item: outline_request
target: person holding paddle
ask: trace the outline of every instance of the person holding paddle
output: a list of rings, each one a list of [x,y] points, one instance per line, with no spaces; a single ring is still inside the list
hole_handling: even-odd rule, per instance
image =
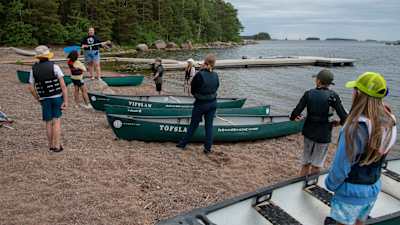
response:
[[[111,43],[110,41],[102,42],[100,40],[96,35],[95,37],[95,29],[91,26],[88,31],[88,35],[81,40],[81,46],[84,50],[85,63],[87,64],[89,72],[91,79],[94,79],[93,69],[94,70],[95,68],[96,72],[96,78],[99,79],[101,78],[100,57],[100,53],[99,48],[102,47],[107,47]]]
[[[192,112],[191,122],[187,132],[185,135],[176,146],[184,150],[186,146],[195,132],[198,127],[200,122],[202,121],[202,117],[204,116],[205,124],[205,129],[206,139],[204,145],[204,153],[207,154],[211,153],[211,149],[213,141],[213,122],[217,107],[217,91],[219,87],[219,78],[217,73],[213,69],[216,62],[216,57],[212,54],[208,54],[205,59],[203,68],[193,77],[191,84],[191,92],[195,99],[194,106]]]

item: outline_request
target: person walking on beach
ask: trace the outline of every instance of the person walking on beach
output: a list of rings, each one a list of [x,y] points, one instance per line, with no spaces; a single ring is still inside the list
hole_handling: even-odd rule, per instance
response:
[[[155,83],[156,87],[156,90],[160,96],[162,92],[163,75],[164,73],[164,67],[163,67],[161,58],[157,58],[155,61],[155,63],[153,65],[153,79]]]
[[[36,58],[40,61],[33,65],[29,79],[29,90],[36,100],[41,104],[42,110],[42,118],[46,123],[46,128],[49,145],[49,150],[55,152],[59,152],[63,150],[61,143],[61,122],[62,110],[66,110],[68,103],[68,98],[67,89],[63,77],[64,75],[59,66],[50,61],[54,54],[49,50],[47,46],[41,45],[35,48]]]
[[[328,146],[331,140],[332,127],[339,125],[339,121],[329,121],[329,117],[333,114],[329,112],[332,107],[336,112],[340,119],[340,124],[343,125],[347,117],[347,113],[343,107],[340,98],[337,93],[329,89],[329,85],[333,85],[334,76],[331,71],[324,69],[319,72],[315,77],[316,88],[306,91],[291,114],[290,119],[293,120],[300,120],[304,118],[301,115],[302,111],[307,107],[307,116],[303,128],[302,133],[304,137],[303,165],[300,172],[300,176],[306,176],[315,173],[319,173],[327,156]]]
[[[91,26],[88,31],[88,35],[81,40],[81,46],[84,50],[85,63],[87,64],[89,70],[89,74],[91,79],[94,79],[94,72],[92,71],[96,70],[96,78],[99,79],[101,78],[100,57],[100,47],[101,47],[107,43],[105,42],[101,42],[99,38],[95,35],[95,29]]]
[[[205,124],[205,131],[206,137],[204,145],[204,153],[211,153],[211,149],[213,141],[213,122],[216,111],[217,105],[217,91],[219,87],[219,78],[217,73],[213,69],[216,62],[216,58],[214,54],[210,54],[206,56],[204,62],[204,66],[193,78],[191,85],[191,92],[195,99],[194,106],[192,111],[191,122],[187,132],[184,136],[176,146],[179,148],[184,149],[188,143],[198,127],[200,122],[202,121],[202,117],[204,116]]]
[[[194,64],[194,60],[191,58],[187,60],[187,65],[185,69],[185,75],[184,88],[184,92],[189,94],[190,96],[190,85],[193,78],[196,73],[195,67]]]
[[[358,77],[357,80],[348,82],[345,87],[353,89],[353,97],[351,110],[344,126],[339,135],[339,141],[334,159],[325,182],[327,188],[334,193],[331,202],[331,208],[330,217],[335,220],[338,224],[361,225],[366,221],[373,207],[381,188],[381,183],[380,178],[382,165],[391,147],[395,144],[397,132],[396,125],[396,120],[388,105],[384,104],[383,99],[388,93],[388,89],[384,77],[378,73],[372,72],[366,72]]]
[[[83,77],[83,72],[86,72],[86,68],[78,59],[79,54],[77,51],[74,51],[70,52],[67,58],[69,59],[67,63],[71,72],[71,79],[74,86],[74,98],[76,105],[79,105],[79,94],[80,90],[82,92],[82,96],[85,104],[81,104],[84,108],[91,109],[90,101],[89,100],[86,85],[84,84]]]

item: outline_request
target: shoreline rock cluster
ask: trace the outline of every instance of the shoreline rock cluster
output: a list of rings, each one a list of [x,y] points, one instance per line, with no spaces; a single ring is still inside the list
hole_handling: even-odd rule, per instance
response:
[[[172,51],[185,50],[208,49],[220,49],[237,47],[239,46],[252,44],[256,44],[259,43],[253,40],[244,40],[241,42],[230,42],[232,41],[226,42],[218,41],[206,43],[198,43],[194,44],[190,41],[184,42],[179,45],[177,43],[173,42],[166,42],[162,40],[158,40],[149,46],[146,44],[142,43],[137,45],[136,47],[136,51],[140,52],[144,52],[154,50],[163,50]]]

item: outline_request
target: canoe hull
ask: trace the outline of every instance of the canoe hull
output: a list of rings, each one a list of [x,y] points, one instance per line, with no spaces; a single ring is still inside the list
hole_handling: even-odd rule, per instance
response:
[[[184,135],[186,133],[189,126],[185,124],[163,123],[159,123],[140,120],[139,118],[129,117],[120,117],[108,114],[107,117],[109,124],[118,138],[130,141],[132,140],[166,142],[178,142]],[[247,125],[213,126],[213,137],[215,142],[231,142],[248,141],[286,136],[292,134],[298,133],[301,131],[303,123],[301,122],[289,121],[281,122],[265,124]],[[201,124],[190,141],[201,142],[205,140],[205,128]]]
[[[131,100],[127,98],[122,98],[116,95],[105,95],[93,93],[88,92],[88,94],[92,107],[97,110],[105,111],[105,104],[112,105],[117,105],[130,107],[143,108],[161,108],[184,109],[189,109],[193,108],[193,103],[174,103],[154,102],[135,100]],[[230,101],[218,101],[217,106],[219,108],[241,108],[244,104],[247,99],[233,99]]]
[[[118,77],[102,77],[102,80],[109,86],[137,86],[141,84],[143,82],[144,76],[122,76]]]
[[[18,80],[22,83],[26,83],[25,84],[29,83],[29,81],[30,71],[24,71],[18,70],[17,73]],[[71,77],[69,76],[64,76],[64,81],[67,86],[72,83]]]
[[[109,86],[136,86],[140,85],[143,81],[144,80],[144,76],[140,75],[134,75],[130,76],[103,76],[102,79]],[[17,76],[20,82],[23,83],[29,83],[29,79],[30,71],[26,71],[18,70],[17,72]],[[68,85],[72,83],[71,76],[69,75],[65,75],[64,78],[66,85]]]
[[[114,105],[105,105],[106,113],[109,114],[127,115],[136,116],[177,116],[175,117],[183,116],[183,117],[187,116],[191,116],[192,112],[192,109],[185,109],[163,108],[142,108],[130,107]],[[268,116],[270,112],[270,106],[256,106],[258,107],[238,108],[221,108],[217,110],[217,115],[234,115],[241,116],[239,115],[250,116]]]
[[[18,80],[22,83],[29,83],[29,79],[30,73],[29,71],[24,71],[18,70],[17,72],[17,76]]]
[[[257,225],[288,224],[321,225],[330,212],[330,208],[329,201],[325,201],[332,197],[332,193],[327,191],[324,182],[326,178],[326,173],[309,177],[301,177],[286,181],[267,187],[262,188],[254,192],[235,197],[207,207],[195,209],[191,211],[157,223],[157,225],[201,225],[205,224],[232,225]],[[400,158],[388,160],[388,167],[383,169],[382,179],[390,180],[391,186],[384,182],[382,184],[382,190],[378,197],[374,207],[370,213],[370,217],[366,222],[367,225],[395,225],[400,224],[400,196],[388,193],[389,190],[400,189],[400,182],[399,177],[395,178],[388,176],[386,173],[392,164],[400,165]],[[396,166],[397,177],[399,176],[400,167]],[[311,191],[313,188],[316,192]]]

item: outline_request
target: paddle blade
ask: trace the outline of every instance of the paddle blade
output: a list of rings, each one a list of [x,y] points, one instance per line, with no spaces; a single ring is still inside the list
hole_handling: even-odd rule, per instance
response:
[[[68,54],[72,52],[73,51],[81,52],[80,51],[81,47],[79,46],[69,46],[64,48],[64,53]]]

